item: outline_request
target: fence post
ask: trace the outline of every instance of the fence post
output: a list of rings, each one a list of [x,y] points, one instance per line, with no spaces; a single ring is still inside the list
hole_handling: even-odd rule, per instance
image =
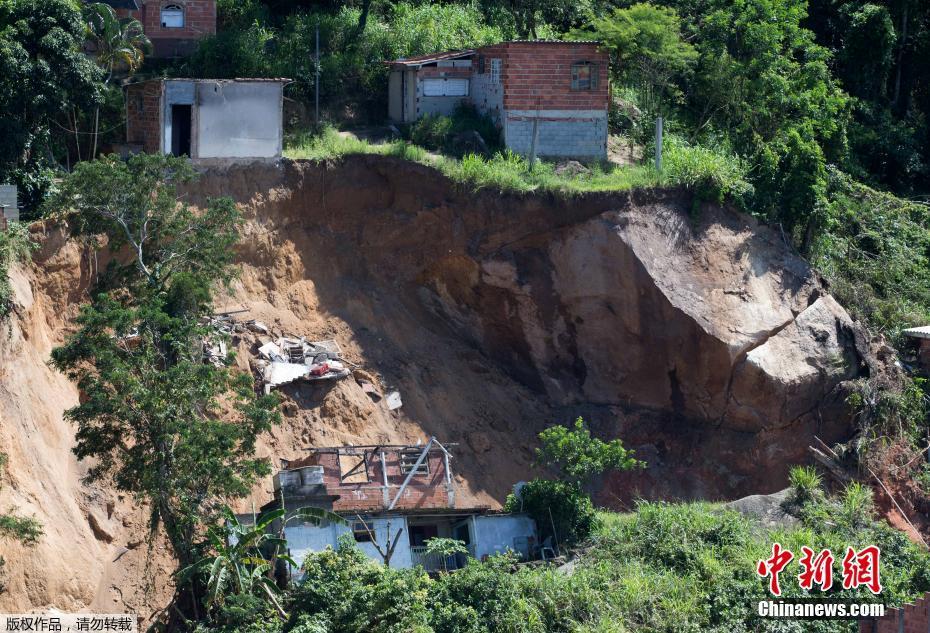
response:
[[[655,139],[655,168],[657,172],[661,173],[662,169],[663,134],[663,119],[660,115],[656,120]]]

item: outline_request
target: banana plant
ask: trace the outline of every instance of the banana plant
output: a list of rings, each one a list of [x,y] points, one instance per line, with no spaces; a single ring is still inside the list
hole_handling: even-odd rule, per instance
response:
[[[190,582],[196,573],[205,572],[206,576],[205,606],[210,609],[223,604],[227,595],[236,594],[257,595],[267,600],[283,620],[289,618],[277,599],[279,590],[273,578],[273,572],[277,559],[296,567],[295,561],[286,553],[287,543],[283,536],[283,526],[294,519],[317,525],[327,522],[348,524],[340,515],[321,508],[303,507],[288,516],[283,508],[266,513],[260,516],[254,525],[242,524],[228,506],[222,513],[225,519],[223,526],[215,526],[208,531],[207,542],[211,554],[177,572],[183,582]],[[271,531],[272,523],[282,520],[282,527],[278,535]]]
[[[143,26],[139,20],[129,17],[120,19],[111,6],[104,3],[94,3],[86,6],[83,11],[87,39],[93,43],[95,51],[93,56],[97,65],[107,72],[104,84],[108,87],[116,70],[124,70],[130,75],[140,68],[146,55],[152,51],[152,44],[144,32]],[[99,105],[95,112],[93,149],[90,158],[95,158],[99,131]]]

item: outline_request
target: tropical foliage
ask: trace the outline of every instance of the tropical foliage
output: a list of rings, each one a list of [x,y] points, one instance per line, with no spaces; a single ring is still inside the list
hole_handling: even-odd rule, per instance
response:
[[[233,278],[232,246],[238,239],[239,214],[230,199],[213,199],[198,213],[179,199],[178,186],[191,181],[196,175],[186,159],[157,155],[138,155],[124,162],[114,157],[80,164],[62,186],[54,204],[78,236],[85,236],[94,245],[99,235],[106,236],[108,249],[126,249],[128,259],[110,262],[77,319],[77,330],[52,352],[53,364],[76,382],[85,397],[65,414],[77,426],[75,454],[95,461],[88,474],[92,480],[106,479],[149,504],[153,528],[164,525],[176,559],[185,567],[192,563],[198,533],[221,517],[223,499],[247,494],[256,478],[269,472],[268,462],[254,456],[255,438],[278,420],[275,396],[255,396],[252,377],[239,371],[201,362],[201,338],[210,333],[200,320],[210,314],[213,288]]]

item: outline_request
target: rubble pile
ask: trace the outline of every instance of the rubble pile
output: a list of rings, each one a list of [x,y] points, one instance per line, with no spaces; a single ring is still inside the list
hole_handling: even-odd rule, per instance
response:
[[[262,345],[258,351],[261,358],[254,363],[261,373],[266,394],[274,387],[301,379],[312,381],[341,379],[349,375],[350,371],[342,357],[341,348],[336,340],[308,341],[304,338],[281,337]]]
[[[343,357],[341,348],[337,340],[307,341],[305,337],[280,336],[273,340],[263,340],[264,337],[257,337],[259,358],[250,363],[259,375],[265,393],[269,393],[272,388],[301,379],[309,381],[336,380],[347,377],[351,372],[349,364]],[[237,321],[233,316],[237,311],[215,314],[202,322],[216,334],[205,336],[202,342],[203,361],[219,366],[224,365],[228,359],[227,337],[249,333],[268,336],[272,332],[264,323],[255,320]]]

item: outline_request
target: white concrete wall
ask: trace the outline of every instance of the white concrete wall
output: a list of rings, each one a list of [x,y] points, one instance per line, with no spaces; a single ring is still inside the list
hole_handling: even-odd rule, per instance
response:
[[[474,533],[475,557],[480,560],[484,557],[510,550],[519,551],[517,539],[536,537],[535,521],[525,515],[513,514],[511,515],[497,515],[475,516]]]
[[[197,102],[195,118],[195,147],[193,151],[196,158],[273,158],[281,156],[283,139],[282,108],[283,104],[283,84],[276,82],[260,81],[248,82],[211,81],[197,83]]]
[[[16,185],[5,185],[0,185],[0,205],[3,209],[3,217],[9,220],[15,221],[19,220],[18,197],[18,190]]]
[[[285,528],[285,535],[292,558],[300,565],[309,553],[324,551],[327,547],[336,548],[340,534],[351,533],[351,528],[345,525],[329,524],[323,526],[303,525],[294,521]],[[391,561],[391,567],[407,568],[412,566],[406,519],[402,516],[371,519],[370,524],[380,545],[386,549],[388,534],[388,523],[390,523],[390,539],[394,538],[399,528],[403,530]],[[369,557],[379,563],[383,561],[373,544],[363,542],[356,545]]]

